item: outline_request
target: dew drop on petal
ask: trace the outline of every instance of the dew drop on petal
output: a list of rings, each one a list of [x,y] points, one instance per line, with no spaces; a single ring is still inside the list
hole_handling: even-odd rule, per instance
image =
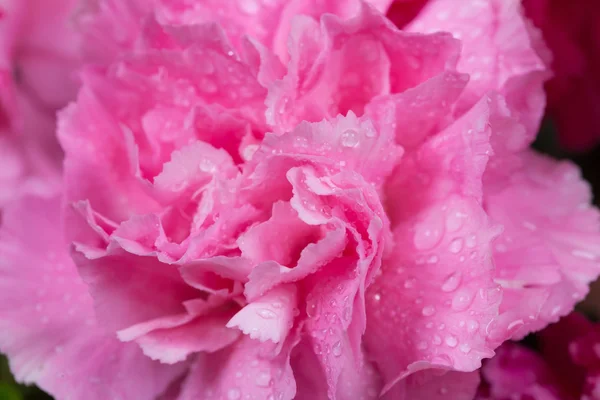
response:
[[[257,376],[255,381],[256,385],[262,387],[266,387],[270,386],[271,382],[271,375],[269,371],[261,371]]]
[[[470,306],[473,301],[474,297],[472,293],[468,289],[463,289],[458,292],[454,297],[452,301],[452,308],[456,311],[464,311]]]
[[[457,231],[462,227],[467,216],[467,215],[459,211],[455,211],[450,213],[446,216],[446,228],[447,228],[449,232],[453,232]]]
[[[356,147],[359,143],[359,135],[357,131],[353,129],[346,129],[341,135],[341,145],[345,147],[352,148]]]
[[[265,319],[273,319],[277,317],[277,314],[271,310],[264,308],[263,309],[259,309],[257,312],[259,316]]]
[[[460,238],[456,238],[450,243],[449,247],[449,251],[452,253],[456,254],[460,252],[462,248],[463,244],[463,240]]]
[[[435,312],[435,308],[432,306],[427,306],[423,308],[422,313],[425,316],[432,316]]]
[[[473,234],[472,234],[468,236],[466,240],[466,246],[470,248],[472,248],[476,246],[477,240],[476,236]]]
[[[457,289],[460,284],[461,280],[461,276],[460,273],[455,273],[446,278],[446,279],[442,285],[441,289],[445,292],[451,292]]]
[[[239,389],[236,388],[232,388],[228,390],[227,395],[227,399],[230,400],[237,400],[241,398],[241,393]]]
[[[342,352],[342,348],[340,340],[333,345],[332,350],[333,355],[337,357],[341,356]]]
[[[445,339],[446,346],[447,345],[452,348],[456,347],[458,343],[457,338],[451,335]]]

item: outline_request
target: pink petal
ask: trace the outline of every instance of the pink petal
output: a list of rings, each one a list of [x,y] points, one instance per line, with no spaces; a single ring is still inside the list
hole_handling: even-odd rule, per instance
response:
[[[455,65],[457,53],[456,42],[447,35],[413,35],[398,31],[382,16],[362,3],[355,18],[345,20],[329,15],[323,17],[320,25],[315,21],[306,17],[296,19],[292,26],[289,45],[291,59],[286,76],[269,90],[267,120],[279,132],[289,131],[302,120],[315,121],[352,111],[360,116],[373,97],[391,93],[399,93],[424,81]],[[354,63],[354,59],[361,59],[362,63]],[[409,53],[408,48],[417,51]]]
[[[520,0],[493,0],[486,2],[471,0],[466,1],[457,6],[453,0],[432,0],[425,5],[417,18],[406,27],[408,31],[426,33],[437,32],[449,32],[462,41],[462,51],[457,70],[470,74],[471,79],[466,92],[462,99],[462,111],[467,110],[488,91],[497,91],[506,96],[510,110],[527,129],[527,134],[530,141],[535,137],[544,109],[544,97],[543,84],[549,75],[544,62],[537,53],[537,38],[531,36],[531,28],[521,11]]]
[[[200,189],[213,179],[213,177],[218,176],[223,179],[232,178],[236,177],[238,171],[235,167],[231,158],[227,152],[221,149],[216,149],[207,143],[196,141],[171,153],[171,160],[163,165],[163,171],[154,178],[154,184],[157,190],[170,194],[181,196],[184,192],[188,191],[188,196],[192,193]]]
[[[275,261],[284,266],[293,267],[305,247],[311,243],[316,242],[320,235],[319,229],[303,222],[289,203],[278,202],[273,205],[272,217],[264,222],[253,226],[241,235],[237,241],[243,256],[258,264],[265,261]]]
[[[191,354],[199,352],[206,352],[211,353],[225,348],[233,343],[239,336],[239,332],[228,328],[225,325],[230,317],[227,313],[218,315],[198,317],[182,325],[154,330],[136,339],[145,354],[153,360],[158,360],[163,363],[172,364],[183,361]]]
[[[40,108],[49,113],[63,106],[74,97],[78,84],[75,73],[79,61],[77,53],[81,38],[78,32],[68,23],[75,11],[77,2],[73,0],[51,0],[47,1],[33,0],[8,0],[3,2],[3,20],[0,29],[2,36],[0,51],[11,65],[5,67],[20,71],[20,80],[16,84],[26,97],[37,104]]]
[[[148,195],[147,190],[135,176],[136,166],[131,164],[125,138],[126,134],[115,119],[90,90],[85,88],[79,94],[77,106],[72,105],[62,112],[58,130],[59,137],[66,154],[65,167],[66,196],[68,201],[88,199],[94,210],[115,221],[127,219],[133,209],[140,214],[156,209],[156,202]],[[111,192],[121,192],[121,196],[115,196]],[[111,191],[105,189],[111,187]]]
[[[142,30],[143,17],[148,14],[150,3],[145,0],[103,0],[99,1],[80,3],[80,12],[77,17],[76,22],[83,36],[83,41],[87,45],[81,47],[86,60],[103,64],[107,64],[115,60],[124,52],[132,48]]]
[[[473,109],[437,135],[405,155],[386,184],[387,212],[393,223],[406,218],[412,218],[423,209],[429,208],[432,203],[443,200],[454,193],[472,197],[478,200],[482,197],[482,177],[491,153],[489,121],[491,111],[488,101],[485,97]],[[404,193],[412,193],[405,197]]]
[[[591,194],[588,185],[582,181],[576,167],[567,162],[558,162],[528,151],[509,159],[497,159],[498,169],[510,174],[510,179],[499,179],[494,175],[486,180],[484,205],[493,222],[504,225],[503,232],[495,242],[494,261],[497,268],[496,281],[506,290],[499,319],[490,329],[496,339],[505,341],[506,337],[520,338],[530,332],[538,330],[570,312],[575,304],[587,294],[589,283],[597,278],[600,273],[600,244],[599,211],[589,205]],[[552,207],[540,207],[541,202],[552,199]]]
[[[275,399],[288,400],[293,399],[296,392],[296,386],[289,362],[290,352],[294,342],[288,343],[280,353],[273,351],[277,345],[269,342],[261,343],[245,336],[234,345],[214,354],[200,354],[192,368],[188,377],[184,383],[182,391],[178,400],[193,400],[197,399],[214,400],[240,400],[247,396],[259,399],[267,399],[271,397]]]
[[[349,18],[355,15],[362,4],[356,0],[347,0],[339,2],[324,2],[312,0],[272,0],[268,2],[262,2],[254,0],[240,0],[229,3],[224,3],[213,0],[209,0],[199,4],[192,5],[181,0],[160,0],[156,11],[159,21],[179,25],[191,25],[215,21],[219,22],[236,48],[241,48],[244,44],[244,39],[248,36],[274,51],[283,61],[287,60],[286,53],[286,41],[291,28],[291,21],[298,15],[309,15],[318,19],[323,14],[334,14],[344,18]],[[392,0],[369,0],[368,2],[380,12],[385,13]]]
[[[126,252],[119,247],[90,258],[78,252],[73,253],[80,274],[89,287],[94,301],[95,310],[101,322],[112,329],[119,330],[138,323],[161,317],[179,313],[183,311],[182,302],[197,297],[199,292],[185,284],[175,266],[162,263],[152,256],[139,256]]]
[[[453,72],[445,72],[401,93],[374,98],[365,108],[365,113],[369,118],[373,119],[378,131],[385,132],[386,126],[391,121],[395,129],[395,142],[407,150],[411,150],[419,145],[430,136],[440,131],[452,119],[453,106],[466,85],[468,79],[466,75]],[[393,110],[390,118],[390,110]]]
[[[379,184],[387,177],[402,154],[402,149],[394,144],[394,132],[382,125],[380,130],[375,129],[371,120],[367,118],[358,118],[351,110],[346,116],[337,116],[336,118],[315,123],[301,122],[291,133],[280,136],[267,135],[257,153],[254,160],[258,162],[274,153],[279,157],[287,157],[294,160],[309,160],[321,166],[326,165],[331,168],[343,171],[353,170],[357,172],[365,179]]]
[[[325,374],[316,355],[307,340],[299,343],[293,352],[291,362],[297,386],[297,392],[295,400],[329,400]],[[378,399],[381,386],[380,377],[371,363],[364,359],[365,354],[361,352],[358,356],[358,363],[347,363],[343,367],[335,396],[336,400],[352,400],[358,398],[366,400],[373,400]]]
[[[295,286],[287,285],[280,285],[259,298],[251,302],[240,310],[227,324],[227,327],[240,329],[244,334],[248,335],[253,339],[258,339],[261,343],[270,340],[275,343],[282,343],[286,338],[293,324],[295,316],[297,312],[296,305],[297,300],[296,295],[297,290]]]
[[[183,372],[184,365],[167,366],[151,361],[142,354],[136,344],[122,344],[95,321],[92,301],[67,252],[67,246],[62,237],[59,218],[60,200],[56,198],[49,200],[33,197],[25,197],[17,204],[7,208],[3,217],[0,275],[0,328],[3,333],[0,338],[0,348],[10,357],[12,370],[20,381],[37,384],[58,398],[70,397],[92,399],[122,398],[153,399],[166,389],[170,382]]]
[[[289,2],[280,0],[265,2],[259,2],[255,0],[244,0],[225,2],[214,0],[206,0],[193,5],[183,0],[160,0],[156,10],[157,16],[162,22],[179,25],[191,25],[217,21],[225,30],[229,38],[238,49],[242,46],[244,36],[249,35],[266,45],[270,48],[273,41],[277,40],[276,33],[280,23],[282,14]]]
[[[461,371],[472,371],[480,366],[481,359],[494,354],[486,339],[486,327],[497,314],[500,293],[493,281],[494,274],[491,256],[491,241],[498,233],[480,205],[482,177],[489,153],[488,104],[485,98],[470,112],[445,130],[405,156],[397,168],[397,175],[392,178],[386,188],[388,212],[393,216],[395,247],[384,261],[381,274],[367,290],[367,309],[368,321],[365,339],[367,348],[383,375],[387,390],[404,377],[412,364],[426,361],[434,367],[452,368]],[[388,332],[399,332],[400,340],[390,340]]]
[[[339,227],[335,229],[328,231],[320,241],[308,245],[303,250],[297,264],[294,268],[288,268],[280,265],[274,262],[265,262],[258,265],[253,269],[249,276],[249,281],[245,287],[245,293],[248,299],[253,299],[279,284],[299,281],[326,265],[341,254],[346,245],[347,241],[344,230]]]

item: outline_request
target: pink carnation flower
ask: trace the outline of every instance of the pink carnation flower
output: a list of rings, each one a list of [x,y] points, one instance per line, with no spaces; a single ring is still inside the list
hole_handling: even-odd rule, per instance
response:
[[[542,331],[539,335],[540,354],[516,344],[508,343],[499,348],[494,358],[485,363],[482,369],[482,381],[477,399],[482,400],[526,399],[531,400],[592,400],[600,397],[600,352],[600,328],[581,315],[573,313]]]
[[[478,369],[502,342],[540,329],[571,311],[600,271],[599,212],[589,206],[590,192],[573,165],[544,158],[529,150],[544,107],[543,85],[547,72],[516,1],[468,2],[460,9],[453,0],[432,1],[403,32],[383,16],[389,2],[251,1],[244,2],[107,0],[89,4],[79,17],[89,67],[82,69],[82,86],[76,101],[61,113],[57,135],[66,154],[63,179],[54,198],[26,197],[8,207],[0,235],[0,349],[9,355],[17,379],[36,383],[60,399],[376,399],[474,399],[479,382]]]

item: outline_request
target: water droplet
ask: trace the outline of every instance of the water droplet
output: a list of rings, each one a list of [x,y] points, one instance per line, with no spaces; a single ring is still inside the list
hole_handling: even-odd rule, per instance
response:
[[[447,394],[448,393],[448,389],[444,387],[443,387],[439,389],[439,393],[443,395]]]
[[[239,389],[235,388],[232,388],[228,390],[227,395],[228,400],[236,400],[240,399],[241,395],[241,393]]]
[[[360,140],[359,138],[359,134],[356,130],[352,129],[346,129],[341,135],[341,145],[345,147],[353,148],[357,146],[358,145]]]
[[[452,348],[456,347],[458,343],[458,342],[457,338],[451,335],[445,339],[446,346],[447,345]]]
[[[456,311],[464,311],[470,306],[473,301],[474,297],[472,293],[468,289],[463,289],[458,292],[454,297],[452,301],[452,308]]]
[[[443,228],[440,223],[438,216],[434,214],[428,218],[428,220],[424,221],[416,227],[414,238],[414,244],[417,249],[422,250],[427,250],[436,246],[441,240],[443,233]]]
[[[475,235],[473,234],[472,234],[468,236],[466,240],[466,246],[470,248],[472,248],[476,246],[477,240]]]
[[[306,137],[300,136],[295,136],[294,139],[294,146],[297,148],[307,148],[308,146],[308,141]]]
[[[277,314],[271,310],[264,308],[263,309],[259,309],[257,312],[259,316],[265,319],[273,319],[277,317]]]
[[[255,381],[256,385],[262,387],[266,387],[270,386],[271,382],[271,375],[270,371],[266,370],[265,371],[261,371],[257,376]]]
[[[344,309],[343,316],[345,321],[350,321],[352,312],[351,307],[350,308],[349,306]]]
[[[435,312],[435,308],[432,306],[427,306],[423,308],[422,313],[425,316],[432,316]]]
[[[467,216],[467,214],[465,214],[459,211],[455,211],[448,214],[446,218],[446,227],[449,232],[453,232],[457,231],[462,227]]]
[[[451,242],[449,246],[449,250],[450,252],[455,254],[459,253],[462,248],[463,244],[463,240],[460,238],[456,238]]]
[[[441,338],[439,337],[441,336],[435,335],[434,335],[433,339],[433,343],[436,345],[440,345],[442,342]]]
[[[404,287],[408,289],[413,288],[415,286],[416,280],[415,278],[408,278],[404,283]]]
[[[272,303],[272,307],[276,309],[281,309],[283,305],[282,304],[280,301],[274,301],[276,302]]]
[[[451,292],[457,289],[460,284],[461,280],[461,274],[457,272],[449,276],[444,282],[441,287],[442,291],[447,292]]]
[[[432,255],[428,258],[427,262],[430,264],[436,264],[439,260],[438,256],[434,255]]]
[[[342,348],[340,340],[333,345],[332,350],[333,355],[337,357],[341,356],[342,352]]]
[[[216,168],[215,164],[211,161],[207,159],[202,159],[199,164],[199,169],[204,172],[211,173],[215,172]]]
[[[470,345],[466,343],[462,343],[459,347],[459,350],[464,353],[467,354],[471,351],[471,349]]]
[[[536,225],[528,221],[524,221],[523,224],[523,226],[527,229],[531,231],[535,231],[537,229]]]
[[[422,341],[417,344],[417,348],[420,350],[424,350],[427,349],[428,345],[427,342],[423,341]]]

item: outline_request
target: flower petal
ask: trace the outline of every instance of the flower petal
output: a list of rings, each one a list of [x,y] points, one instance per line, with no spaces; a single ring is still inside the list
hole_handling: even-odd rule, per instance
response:
[[[538,54],[536,38],[532,37],[532,29],[522,12],[520,0],[494,0],[482,2],[477,0],[467,0],[457,6],[453,0],[430,0],[423,8],[417,17],[405,28],[410,31],[423,33],[442,32],[449,32],[463,43],[461,57],[458,66],[458,71],[471,74],[470,82],[462,99],[462,111],[467,110],[489,91],[498,91],[506,97],[510,109],[518,121],[526,127],[529,141],[533,141],[543,115],[545,99],[543,84],[549,76],[545,63]]]
[[[521,338],[530,332],[540,330],[549,323],[557,321],[559,317],[568,314],[576,303],[584,298],[588,291],[588,285],[600,275],[600,212],[590,205],[591,195],[589,187],[580,177],[578,169],[567,161],[558,162],[529,150],[509,159],[496,159],[497,171],[504,171],[508,175],[504,180],[492,175],[485,183],[484,207],[494,222],[504,225],[503,232],[494,244],[494,262],[498,270],[496,280],[504,289],[504,297],[499,320],[491,327],[497,340],[504,340],[508,337]],[[540,207],[539,203],[552,198],[552,207]]]
[[[261,343],[248,337],[244,337],[235,344],[215,354],[199,354],[183,386],[182,391],[178,400],[194,400],[198,399],[213,400],[240,400],[247,396],[254,397],[260,399],[274,398],[284,400],[292,400],[296,392],[296,386],[289,362],[290,352],[295,342],[289,340],[280,353],[275,352],[276,345],[270,342]]]
[[[95,320],[91,299],[70,258],[60,228],[60,198],[45,199],[27,196],[5,210],[1,232],[0,261],[0,349],[10,357],[12,369],[18,380],[27,383],[35,383],[58,398],[83,398],[97,400],[112,398],[131,398],[152,400],[165,390],[171,381],[184,372],[185,365],[167,366],[152,361],[143,355],[137,345],[121,343]]]

